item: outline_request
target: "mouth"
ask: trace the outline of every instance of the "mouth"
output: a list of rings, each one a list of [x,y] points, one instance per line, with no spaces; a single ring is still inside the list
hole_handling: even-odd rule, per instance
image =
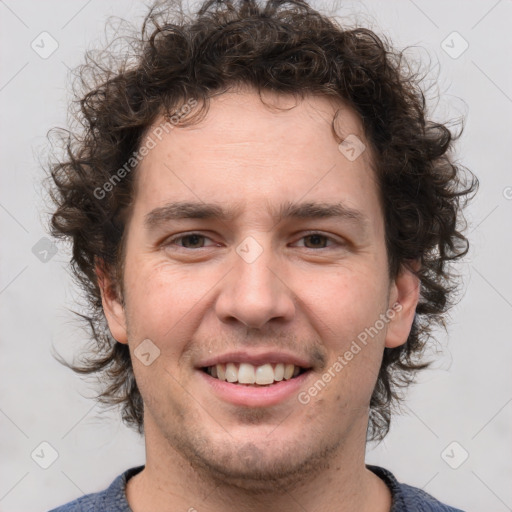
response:
[[[207,359],[203,359],[196,367],[198,375],[202,377],[199,382],[207,396],[212,395],[221,401],[235,406],[265,408],[287,403],[292,404],[294,399],[309,382],[314,369],[309,360],[295,354],[262,349],[249,351],[236,351],[217,355]]]
[[[218,380],[238,385],[254,387],[266,387],[273,386],[281,382],[292,380],[309,371],[310,369],[290,363],[264,363],[257,366],[249,363],[231,362],[202,367],[201,370],[211,377]]]
[[[272,357],[268,354],[258,357],[243,355],[219,358],[203,363],[207,365],[197,368],[199,375],[204,376],[201,380],[207,394],[211,393],[223,402],[239,407],[262,408],[267,408],[286,403],[293,404],[294,399],[307,384],[310,376],[313,372],[313,367],[307,366],[308,362],[299,359],[282,355]]]

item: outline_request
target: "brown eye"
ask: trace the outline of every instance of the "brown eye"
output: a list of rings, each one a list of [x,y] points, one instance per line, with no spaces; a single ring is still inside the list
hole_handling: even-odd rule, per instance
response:
[[[189,235],[185,235],[178,238],[174,241],[178,241],[179,245],[185,248],[200,248],[204,247],[205,236],[198,234],[191,234]]]
[[[189,233],[175,236],[169,239],[165,244],[167,248],[171,248],[196,249],[205,248],[213,244],[209,244],[206,242],[212,240],[206,236],[199,233]]]
[[[326,236],[318,234],[313,234],[304,237],[305,244],[305,247],[314,249],[323,248],[327,247],[328,238]],[[307,242],[307,241],[309,241],[309,246]]]

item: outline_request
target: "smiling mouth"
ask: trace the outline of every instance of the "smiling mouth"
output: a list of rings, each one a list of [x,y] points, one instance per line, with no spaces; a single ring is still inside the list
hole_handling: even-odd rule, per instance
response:
[[[290,380],[310,370],[309,368],[304,368],[291,364],[278,363],[273,365],[269,363],[257,366],[247,363],[229,363],[225,364],[218,364],[200,369],[213,378],[230,383],[256,387],[263,386],[270,386],[285,380]]]

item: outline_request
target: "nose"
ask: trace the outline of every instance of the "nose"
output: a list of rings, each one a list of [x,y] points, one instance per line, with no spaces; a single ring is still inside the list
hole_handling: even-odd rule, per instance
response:
[[[218,318],[225,323],[231,323],[238,322],[250,328],[260,329],[271,321],[283,323],[288,322],[294,318],[295,310],[294,293],[286,283],[286,279],[282,271],[282,266],[278,265],[277,258],[271,254],[271,249],[265,249],[254,261],[245,259],[238,254],[234,254],[234,267],[227,275],[216,301],[215,308]]]

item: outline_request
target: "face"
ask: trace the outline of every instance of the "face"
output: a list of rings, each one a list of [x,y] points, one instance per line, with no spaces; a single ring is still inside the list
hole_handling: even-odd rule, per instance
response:
[[[415,278],[405,272],[393,280],[389,279],[383,217],[368,147],[356,160],[348,145],[340,150],[330,128],[336,108],[342,107],[336,125],[338,134],[364,139],[361,122],[353,110],[316,96],[300,101],[290,97],[265,95],[265,100],[288,110],[269,110],[254,91],[236,92],[214,97],[207,117],[197,125],[173,129],[148,153],[137,172],[136,194],[127,233],[124,272],[124,306],[103,288],[103,305],[114,338],[130,347],[136,380],[144,400],[146,443],[163,443],[194,466],[220,478],[250,486],[270,479],[293,479],[324,466],[335,456],[355,457],[355,451],[364,451],[369,404],[385,346],[393,347],[406,342],[417,298]]]

